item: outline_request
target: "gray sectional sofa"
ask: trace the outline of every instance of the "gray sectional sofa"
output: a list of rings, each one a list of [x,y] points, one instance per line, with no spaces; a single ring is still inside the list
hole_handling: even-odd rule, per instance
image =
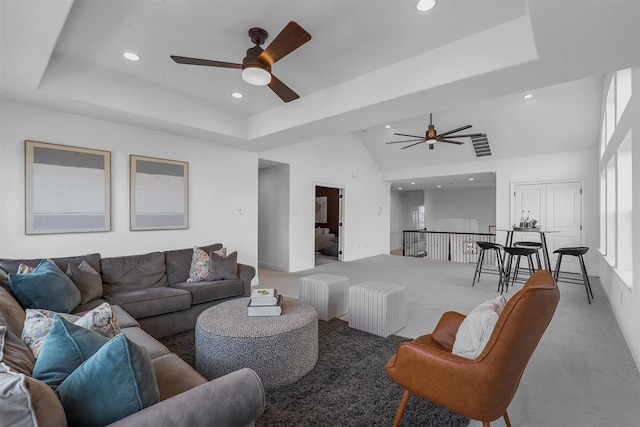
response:
[[[78,265],[84,260],[102,276],[103,292],[101,297],[76,307],[71,313],[84,312],[106,302],[120,306],[140,323],[141,328],[156,338],[161,338],[194,328],[197,317],[204,310],[216,304],[231,299],[250,295],[251,282],[255,275],[254,267],[237,263],[238,278],[224,280],[187,283],[192,260],[193,248],[182,249],[136,255],[102,258],[99,253],[61,258],[49,258],[63,271],[67,271],[69,263]],[[35,268],[42,259],[0,259],[0,268],[8,273],[16,272],[21,263]],[[221,249],[223,245],[219,243],[200,247],[207,253]]]
[[[209,282],[186,283],[193,252],[189,249],[102,259],[99,254],[51,259],[63,272],[67,270],[69,263],[78,266],[84,261],[101,275],[103,286],[102,295],[75,308],[72,313],[79,315],[108,301],[123,334],[132,342],[146,349],[151,361],[159,393],[159,402],[108,425],[117,426],[251,426],[264,410],[265,402],[264,389],[258,376],[251,369],[242,369],[211,381],[206,379],[154,338],[166,336],[194,327],[197,315],[210,306],[229,299],[249,295],[251,281],[255,273],[254,267],[238,264],[238,278]],[[61,402],[52,388],[32,376],[36,360],[21,338],[26,312],[4,282],[0,290],[0,426],[66,426],[68,420]],[[0,268],[6,272],[15,272],[21,262],[35,267],[41,260],[18,260],[0,259]],[[201,247],[207,252],[219,249],[222,245],[217,244]]]

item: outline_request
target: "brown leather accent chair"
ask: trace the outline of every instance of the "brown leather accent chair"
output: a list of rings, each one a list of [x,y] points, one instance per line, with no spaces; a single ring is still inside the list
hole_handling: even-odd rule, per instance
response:
[[[396,353],[386,364],[387,375],[405,390],[396,414],[394,425],[398,427],[411,392],[447,409],[472,419],[483,421],[483,426],[487,427],[491,421],[504,417],[506,424],[510,426],[507,409],[516,391],[525,368],[538,343],[551,320],[559,300],[559,290],[549,271],[542,270],[535,273],[528,279],[523,288],[509,299],[498,319],[488,343],[477,359],[468,359],[451,353],[458,329],[465,316],[455,312],[448,312],[443,315],[432,334],[421,336],[412,341],[400,344]]]

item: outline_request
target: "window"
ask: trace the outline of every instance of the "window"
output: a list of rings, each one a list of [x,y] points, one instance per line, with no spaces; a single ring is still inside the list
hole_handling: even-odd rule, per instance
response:
[[[632,184],[632,156],[631,131],[629,131],[618,148],[616,157],[617,173],[617,227],[618,231],[617,236],[617,263],[616,265],[620,275],[626,275],[631,271],[633,266],[632,223],[632,216],[633,210],[632,203],[633,199]]]
[[[606,173],[606,232],[607,236],[606,249],[606,257],[611,266],[615,267],[616,259],[616,186],[616,159],[614,155],[607,164]]]
[[[624,112],[630,100],[632,91],[631,76],[631,69],[626,69],[624,70],[619,70],[616,74],[616,124],[619,123],[620,119]]]
[[[615,111],[615,78],[612,78],[607,94],[605,110],[606,124],[605,122],[606,130],[606,145],[608,145],[615,129],[616,118]]]
[[[606,196],[607,193],[606,188],[606,169],[601,172],[600,183],[600,200],[603,201],[600,205],[600,243],[599,247],[601,254],[606,256],[607,252],[607,221]]]
[[[600,174],[600,252],[616,273],[629,288],[633,286],[633,173],[632,169],[633,161],[632,145],[633,137],[631,125],[634,120],[622,119],[630,113],[628,107],[633,95],[632,76],[634,71],[630,69],[616,71],[611,77],[603,104],[603,112],[600,147],[601,151]]]

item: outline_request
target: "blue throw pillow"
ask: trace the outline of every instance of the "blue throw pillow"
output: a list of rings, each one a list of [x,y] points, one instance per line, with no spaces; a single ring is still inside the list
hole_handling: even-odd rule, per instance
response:
[[[121,419],[158,402],[159,394],[155,375],[149,355],[145,349],[127,339],[125,335],[120,334],[105,344],[91,357],[65,379],[56,390],[66,413],[69,425],[80,425],[103,426]]]
[[[42,260],[38,266],[31,273],[25,274],[10,273],[8,276],[11,289],[16,296],[23,308],[41,309],[45,309],[64,313],[68,313],[80,304],[80,292],[71,279],[53,263],[47,260]]]
[[[51,329],[44,342],[35,364],[32,376],[50,386],[55,390],[69,375],[110,340],[96,332],[74,324],[55,314],[53,320]]]

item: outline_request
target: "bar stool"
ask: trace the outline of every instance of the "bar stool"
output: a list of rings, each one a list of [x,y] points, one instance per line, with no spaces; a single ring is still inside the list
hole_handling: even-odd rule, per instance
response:
[[[509,283],[510,279],[512,286],[515,282],[519,271],[519,265],[522,256],[528,257],[527,258],[530,276],[536,271],[533,262],[532,255],[537,252],[537,250],[529,247],[514,247],[504,247],[506,259],[503,263],[504,268],[500,280],[498,290],[501,294],[505,291],[508,291]],[[513,257],[516,257],[514,272],[512,273]]]
[[[503,245],[491,242],[477,241],[476,243],[480,250],[472,284],[473,287],[476,282],[476,277],[478,282],[480,281],[480,277],[482,270],[482,266],[484,259],[485,255],[485,251],[495,251],[498,266],[498,270],[494,270],[486,269],[485,272],[488,273],[501,275],[503,265],[502,264],[502,250],[504,249]]]
[[[591,304],[591,299],[594,298],[588,277],[583,257],[584,254],[588,252],[589,247],[564,247],[556,250],[553,252],[558,254],[557,260],[554,273],[554,280],[558,281],[560,274],[560,268],[563,255],[575,256],[578,257],[580,263],[582,274],[582,281],[571,277],[562,277],[562,281],[570,283],[580,283],[584,284],[586,291],[589,304]]]
[[[536,250],[535,254],[538,267],[538,271],[542,269],[542,265],[539,251],[542,250],[542,244],[541,242],[529,241],[518,241],[513,244],[513,246],[520,247],[526,247],[533,248]]]

